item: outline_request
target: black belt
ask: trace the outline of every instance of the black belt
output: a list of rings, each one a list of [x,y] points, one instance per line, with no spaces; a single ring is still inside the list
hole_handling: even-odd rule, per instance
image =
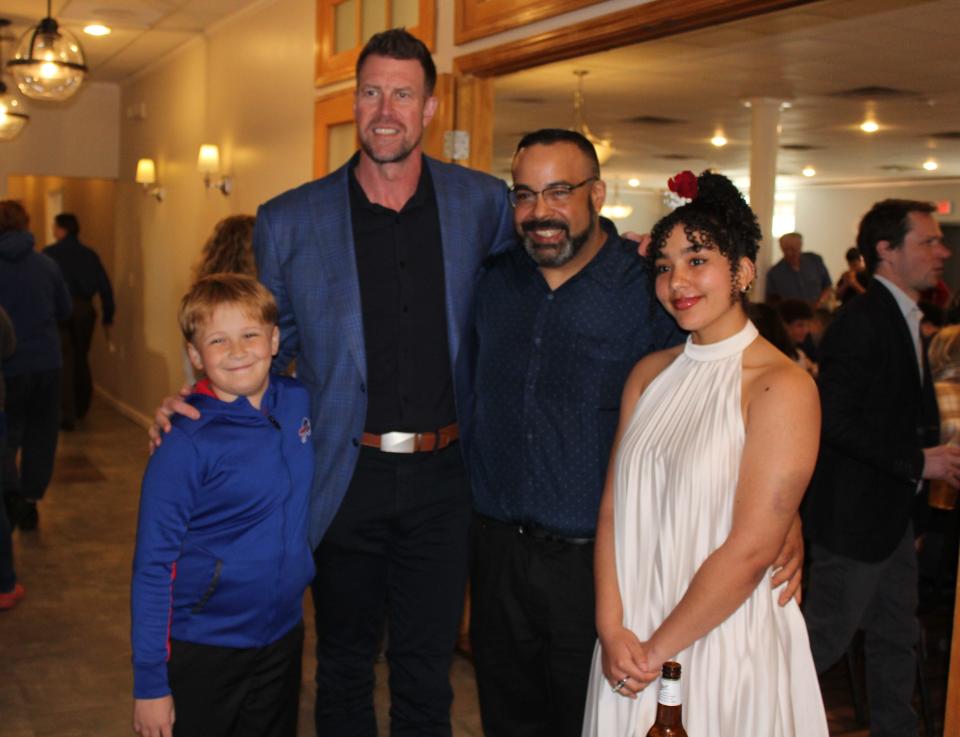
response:
[[[573,545],[584,545],[591,544],[595,541],[595,537],[568,537],[547,529],[528,523],[510,523],[476,513],[475,516],[481,528],[504,529],[510,529],[520,534],[534,539],[546,541],[561,542]]]

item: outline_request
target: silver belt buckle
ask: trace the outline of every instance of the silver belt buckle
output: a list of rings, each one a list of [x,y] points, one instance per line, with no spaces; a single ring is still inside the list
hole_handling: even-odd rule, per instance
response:
[[[405,432],[391,432],[380,435],[380,451],[390,453],[414,453],[416,450],[416,443],[417,433]]]

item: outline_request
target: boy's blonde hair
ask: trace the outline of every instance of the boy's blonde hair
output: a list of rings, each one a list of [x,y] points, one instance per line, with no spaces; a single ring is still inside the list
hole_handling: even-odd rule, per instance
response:
[[[185,340],[192,342],[196,332],[210,320],[216,308],[226,304],[237,305],[250,316],[264,324],[276,325],[278,321],[278,308],[272,295],[261,283],[251,276],[229,273],[217,273],[202,278],[196,281],[181,301],[178,316],[179,325]]]

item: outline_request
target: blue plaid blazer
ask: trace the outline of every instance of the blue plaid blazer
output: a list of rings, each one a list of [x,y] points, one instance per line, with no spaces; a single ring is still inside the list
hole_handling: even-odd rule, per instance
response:
[[[273,368],[281,371],[296,357],[298,378],[306,384],[311,395],[314,448],[316,460],[311,499],[310,542],[315,548],[335,515],[354,472],[367,409],[365,344],[349,202],[348,164],[329,175],[289,191],[259,207],[253,240],[260,279],[276,297],[280,315],[281,347]],[[473,315],[475,287],[484,258],[516,244],[506,185],[492,176],[424,157],[433,181],[438,206],[444,262],[448,334],[456,404],[461,430],[469,427],[473,404]]]

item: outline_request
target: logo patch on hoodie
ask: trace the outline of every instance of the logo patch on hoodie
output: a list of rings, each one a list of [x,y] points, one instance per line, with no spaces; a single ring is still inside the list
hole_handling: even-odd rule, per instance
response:
[[[304,416],[298,431],[298,435],[302,444],[305,444],[312,434],[310,420]]]

